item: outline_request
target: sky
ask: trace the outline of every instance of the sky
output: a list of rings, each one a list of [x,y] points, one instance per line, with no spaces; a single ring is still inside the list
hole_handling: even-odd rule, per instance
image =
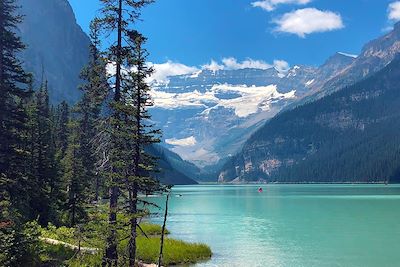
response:
[[[365,43],[386,33],[400,17],[400,1],[389,0],[225,0],[159,0],[143,9],[141,21],[134,26],[149,38],[147,48],[150,53],[149,61],[160,64],[166,68],[173,68],[177,75],[204,67],[212,69],[237,68],[252,66],[263,68],[274,66],[281,68],[296,65],[320,65],[330,56],[337,52],[342,52],[358,55]],[[87,32],[90,21],[98,12],[100,6],[98,0],[69,0],[79,24]]]

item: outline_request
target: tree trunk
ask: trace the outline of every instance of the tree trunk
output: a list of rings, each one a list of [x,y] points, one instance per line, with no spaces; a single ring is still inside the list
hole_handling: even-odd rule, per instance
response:
[[[137,192],[136,188],[133,188],[132,193],[130,193],[130,215],[133,216],[130,220],[131,231],[130,235],[129,250],[129,267],[133,267],[135,266],[136,252],[137,248],[136,244],[137,228],[137,219],[136,215],[137,211]],[[136,187],[135,184],[134,187]]]
[[[117,39],[116,59],[116,71],[115,92],[114,99],[116,102],[120,101],[121,93],[120,95],[121,79],[121,68],[122,60],[121,56],[122,44],[122,0],[119,0],[118,13],[118,35]]]
[[[136,177],[140,177],[140,159],[141,161],[140,152],[142,143],[141,142],[141,105],[142,107],[141,98],[141,91],[139,80],[136,83],[136,95],[137,99],[136,108],[136,113],[135,117],[136,121],[136,138],[134,148],[134,174]],[[130,215],[134,217],[131,218],[131,233],[130,240],[129,257],[130,267],[135,267],[136,252],[137,220],[136,214],[137,216],[137,197],[138,193],[137,188],[137,184],[133,182],[133,187],[131,188]],[[138,72],[141,72],[140,68],[138,68]]]
[[[75,221],[76,205],[75,194],[74,194],[72,202],[72,208],[71,223],[71,227],[74,227],[75,225]]]
[[[5,38],[4,29],[4,23],[3,18],[4,8],[3,6],[4,4],[1,0],[0,3],[0,85],[3,86],[3,82],[4,76],[3,78],[4,73],[3,60],[4,49],[3,44],[3,38]],[[2,91],[3,89],[4,88],[0,88]]]
[[[96,175],[95,186],[95,199],[96,205],[98,204],[99,194],[99,173],[94,174]]]
[[[118,201],[118,193],[119,189],[117,185],[115,179],[117,178],[112,178],[112,185],[110,189],[110,205],[109,224],[110,230],[109,235],[107,239],[106,256],[106,266],[112,267],[118,265],[117,241],[116,232],[117,217]],[[121,68],[122,32],[122,0],[118,0],[118,31],[116,55],[116,74],[115,87],[114,102],[120,102],[121,94],[120,95],[121,79]],[[119,115],[117,111],[114,115],[115,115],[117,121],[119,121]],[[119,131],[118,126],[113,131]],[[112,171],[115,173],[115,170]],[[104,267],[104,260],[103,265]]]
[[[170,193],[168,192],[167,196],[166,201],[165,211],[163,224],[162,229],[160,245],[160,252],[159,257],[158,266],[161,267],[162,263],[163,255],[164,235],[165,234],[166,222],[168,214],[168,205],[169,197]]]
[[[119,191],[117,186],[113,185],[110,189],[110,204],[109,209],[110,207],[109,220],[109,235],[107,239],[106,251],[105,256],[105,262],[103,259],[103,266],[111,267],[115,266],[116,267],[118,263],[117,242],[116,230],[117,218],[117,213],[118,191]]]

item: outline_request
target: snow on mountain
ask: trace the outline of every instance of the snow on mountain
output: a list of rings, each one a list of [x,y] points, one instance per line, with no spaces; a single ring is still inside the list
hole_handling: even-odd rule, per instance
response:
[[[162,129],[166,146],[187,160],[191,160],[202,166],[213,164],[217,161],[237,151],[248,136],[264,122],[275,115],[284,107],[308,92],[307,83],[314,78],[315,68],[299,66],[288,69],[288,64],[283,61],[275,61],[274,65],[268,65],[258,61],[245,61],[239,63],[232,59],[225,59],[222,66],[214,61],[208,65],[184,74],[165,77],[153,80],[152,96],[155,104],[152,110],[153,119]],[[247,66],[254,66],[258,68],[243,68]],[[185,69],[178,65],[180,70]]]
[[[357,55],[351,54],[342,52],[338,52],[338,54],[349,57],[353,58],[357,58],[359,56]]]
[[[217,109],[221,107],[234,110],[236,116],[242,118],[258,112],[259,110],[266,111],[270,110],[272,104],[277,101],[284,99],[291,99],[295,98],[295,90],[287,93],[279,93],[276,85],[261,86],[231,85],[226,83],[224,84],[215,84],[204,92],[201,92],[196,89],[192,92],[178,93],[170,93],[158,90],[152,91],[152,97],[155,103],[155,108],[171,109],[184,108],[190,108],[194,107],[201,108],[206,108],[201,114],[209,114],[210,109]]]

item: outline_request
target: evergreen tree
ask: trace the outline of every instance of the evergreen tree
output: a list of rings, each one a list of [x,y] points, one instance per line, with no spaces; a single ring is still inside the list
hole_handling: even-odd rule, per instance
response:
[[[110,167],[109,176],[109,232],[103,262],[103,266],[118,266],[117,241],[117,223],[118,201],[121,191],[121,186],[126,183],[127,171],[129,164],[125,159],[125,151],[130,147],[126,140],[126,136],[127,132],[123,129],[126,121],[122,113],[126,107],[133,103],[124,103],[122,96],[122,85],[125,78],[123,74],[122,69],[123,64],[128,65],[129,51],[131,48],[122,41],[128,38],[129,26],[139,18],[141,8],[146,5],[154,1],[151,0],[140,0],[136,1],[132,0],[100,0],[103,4],[102,13],[102,17],[99,21],[103,30],[107,31],[108,36],[112,36],[111,32],[115,31],[117,39],[115,44],[108,49],[109,61],[114,62],[116,71],[114,77],[110,80],[114,83],[113,90],[113,100],[110,106],[112,111],[112,115],[109,120],[110,147],[109,152]]]
[[[129,44],[132,48],[131,56],[128,60],[128,65],[129,69],[134,70],[129,72],[129,78],[125,80],[123,88],[123,96],[125,107],[121,112],[125,117],[125,126],[130,132],[126,141],[129,145],[127,151],[128,157],[126,161],[131,163],[127,171],[127,188],[129,197],[128,201],[131,232],[130,231],[129,252],[129,266],[135,266],[136,250],[136,232],[138,219],[146,213],[146,211],[138,208],[139,201],[138,196],[138,192],[151,193],[161,190],[159,182],[151,176],[156,170],[156,158],[145,152],[149,145],[160,142],[159,138],[160,132],[150,123],[151,119],[148,109],[153,103],[149,94],[150,88],[145,80],[152,74],[153,69],[146,64],[148,53],[143,47],[147,39],[136,31],[128,31]]]
[[[20,39],[15,33],[17,25],[22,20],[21,16],[16,15],[17,9],[13,0],[2,0],[0,3],[0,241],[0,251],[2,252],[0,256],[0,265],[5,266],[22,266],[29,264],[26,257],[30,254],[30,245],[36,242],[35,238],[29,238],[24,231],[26,218],[28,213],[26,187],[28,179],[28,172],[26,163],[28,158],[28,154],[24,147],[26,130],[27,115],[24,104],[28,95],[25,85],[29,76],[23,71],[22,64],[16,55],[23,50],[24,46]]]
[[[71,121],[69,125],[71,133],[67,150],[66,151],[66,155],[63,161],[64,171],[64,180],[66,184],[67,194],[66,209],[68,213],[68,221],[70,226],[74,226],[84,220],[86,217],[85,205],[87,204],[89,181],[86,176],[83,161],[82,148],[81,150],[80,142],[81,136],[77,122]]]
[[[90,26],[91,31],[90,34],[91,40],[89,64],[82,71],[81,76],[86,82],[81,88],[83,95],[82,99],[77,106],[80,136],[80,144],[82,156],[82,161],[84,168],[85,178],[92,183],[93,200],[97,202],[99,198],[100,188],[103,183],[97,167],[99,152],[96,148],[96,137],[101,130],[101,108],[109,89],[106,72],[106,63],[99,49],[100,45],[99,32],[99,24],[98,20],[94,20]]]
[[[68,103],[66,101],[62,101],[58,107],[55,116],[56,125],[55,126],[55,140],[56,144],[57,156],[58,161],[59,161],[65,157],[66,149],[67,151],[68,141],[68,123],[70,115],[70,111]]]
[[[47,82],[44,82],[35,97],[35,102],[31,109],[35,113],[30,125],[36,127],[32,129],[31,165],[32,165],[31,173],[35,185],[35,189],[31,196],[31,208],[34,214],[39,217],[40,224],[45,225],[50,221],[57,221],[57,210],[60,203],[60,181],[58,175],[58,165],[56,159],[56,152],[54,138],[54,128],[53,115],[50,108]]]

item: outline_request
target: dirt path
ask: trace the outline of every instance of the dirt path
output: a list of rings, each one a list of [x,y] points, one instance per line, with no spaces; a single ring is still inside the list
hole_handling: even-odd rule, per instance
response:
[[[59,245],[61,245],[74,250],[78,250],[79,248],[78,246],[61,241],[49,238],[40,237],[40,239],[44,242],[48,244]],[[85,253],[91,254],[95,254],[100,250],[97,248],[81,247],[80,250]]]

